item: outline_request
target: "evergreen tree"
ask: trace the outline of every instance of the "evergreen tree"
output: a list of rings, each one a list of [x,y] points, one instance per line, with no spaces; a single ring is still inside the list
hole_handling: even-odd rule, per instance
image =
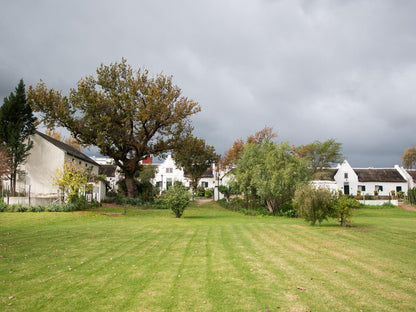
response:
[[[19,166],[25,162],[33,145],[29,136],[35,133],[35,118],[31,108],[26,100],[25,85],[21,79],[15,90],[15,93],[12,92],[8,97],[4,98],[4,102],[0,109],[0,139],[7,149],[11,161],[10,176],[9,175],[10,180],[11,194],[14,195],[16,190],[16,181],[19,170]]]

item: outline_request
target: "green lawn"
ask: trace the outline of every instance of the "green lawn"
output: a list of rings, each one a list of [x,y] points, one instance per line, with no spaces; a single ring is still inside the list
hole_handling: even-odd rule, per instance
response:
[[[227,211],[211,203],[200,207],[193,206],[185,211],[183,218],[177,220],[168,210],[129,210],[126,216],[101,215],[102,210],[76,213],[0,213],[0,311],[272,311],[416,311],[416,212],[404,211],[399,208],[358,210],[353,220],[354,227],[345,229],[337,226],[335,222],[327,222],[312,228],[302,220],[277,217],[251,217]]]

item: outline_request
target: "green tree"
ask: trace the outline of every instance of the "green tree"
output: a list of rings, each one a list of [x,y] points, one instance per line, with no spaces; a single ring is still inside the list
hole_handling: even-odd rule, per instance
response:
[[[215,152],[214,147],[206,144],[205,140],[196,138],[192,136],[188,136],[180,143],[178,148],[172,152],[172,156],[177,166],[183,168],[189,175],[191,188],[194,193],[197,189],[199,180],[203,177],[212,164],[218,161],[220,157]]]
[[[231,147],[227,150],[223,156],[220,161],[219,166],[222,170],[229,171],[234,167],[238,159],[240,159],[244,149],[244,146],[249,143],[256,144],[260,145],[263,141],[268,140],[272,140],[277,137],[277,133],[273,132],[273,128],[265,126],[262,130],[258,131],[253,135],[248,136],[246,142],[242,139],[236,140]]]
[[[286,143],[277,144],[266,139],[261,145],[248,143],[244,149],[241,159],[237,162],[237,166],[235,174],[236,179],[243,191],[259,198],[264,203],[271,213],[275,213],[280,209],[284,209],[285,205],[292,200],[297,187],[309,180],[309,171],[305,161],[294,156],[291,152],[290,146]]]
[[[185,209],[189,204],[191,195],[185,186],[180,182],[176,181],[172,187],[164,191],[160,198],[164,206],[171,209],[177,218],[181,217]]]
[[[330,217],[334,216],[336,210],[337,198],[337,194],[334,192],[326,188],[317,188],[310,184],[309,184],[298,189],[295,194],[293,203],[295,209],[299,212],[299,217],[303,218],[311,223],[311,225],[315,225],[317,221],[320,223],[324,220],[326,220]]]
[[[32,110],[26,99],[25,86],[23,80],[21,80],[15,90],[15,93],[12,92],[9,96],[4,99],[4,103],[0,108],[0,140],[6,146],[10,160],[10,175],[9,173],[11,191],[12,197],[15,193],[16,189],[16,180],[20,171],[19,168],[26,160],[34,143],[30,139],[30,135],[35,134],[35,123],[36,119],[33,114]]]
[[[148,201],[153,199],[156,194],[156,189],[151,182],[151,180],[155,178],[156,173],[157,169],[155,166],[149,165],[143,165],[143,169],[138,172],[137,173],[136,178],[136,182],[138,189],[138,193],[140,197],[144,200]]]
[[[152,78],[147,70],[140,70],[134,71],[123,58],[120,63],[115,63],[108,66],[102,64],[96,71],[96,77],[90,76],[80,80],[76,88],[70,90],[69,96],[64,96],[59,92],[52,89],[48,90],[43,82],[34,87],[30,87],[28,94],[34,110],[40,113],[42,120],[50,129],[56,125],[66,127],[80,144],[97,146],[102,154],[111,157],[124,174],[126,183],[128,197],[135,197],[137,193],[137,188],[133,178],[141,168],[140,161],[151,155],[160,155],[175,148],[179,137],[187,135],[192,129],[190,125],[190,116],[199,111],[200,107],[197,103],[181,95],[181,89],[172,83],[172,77],[160,74]]]
[[[332,164],[336,164],[342,162],[344,158],[342,154],[342,143],[336,142],[335,139],[330,139],[324,142],[316,141],[312,143],[305,146],[301,146],[296,149],[295,153],[298,157],[305,158],[308,162],[313,174],[314,174],[314,178],[319,178],[320,173],[325,173],[325,169],[329,168]]]
[[[416,148],[414,147],[409,147],[411,148],[406,148],[402,156],[401,157],[403,167],[410,169],[416,168]]]
[[[87,191],[89,187],[88,183],[93,181],[89,171],[85,170],[76,166],[75,164],[71,163],[66,163],[61,168],[57,169],[53,179],[54,181],[54,185],[59,187],[66,195],[66,200],[70,203],[77,201],[80,192]]]
[[[232,191],[230,186],[220,185],[218,188],[219,192],[223,194],[225,197],[227,202],[229,202],[231,194],[232,194]]]
[[[11,166],[10,165],[10,158],[7,149],[4,145],[0,143],[0,181],[4,178],[8,177],[10,173]],[[0,182],[0,186],[1,188],[1,184]]]
[[[335,209],[333,217],[338,218],[341,226],[346,227],[351,225],[351,219],[353,215],[353,211],[360,206],[360,204],[356,199],[346,196],[341,196],[338,200],[335,206],[336,209]]]

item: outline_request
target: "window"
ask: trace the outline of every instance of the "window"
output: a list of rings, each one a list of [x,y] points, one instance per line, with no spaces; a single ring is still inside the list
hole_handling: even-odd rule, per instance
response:
[[[400,186],[396,186],[396,191],[397,193],[402,191],[402,187]]]
[[[166,168],[166,173],[173,173],[173,168]]]
[[[344,173],[344,178],[347,179],[348,179],[348,173]]]
[[[378,191],[382,192],[383,190],[383,186],[381,185],[376,185],[375,188],[376,191]]]
[[[202,186],[206,188],[208,188],[208,182],[202,181],[201,183],[201,187]]]
[[[365,192],[366,190],[366,186],[364,185],[359,185],[358,188],[359,191]]]

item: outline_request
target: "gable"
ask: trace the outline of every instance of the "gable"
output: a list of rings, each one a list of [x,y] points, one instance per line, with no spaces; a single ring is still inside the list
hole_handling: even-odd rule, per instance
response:
[[[80,151],[73,147],[65,143],[48,136],[38,131],[36,131],[37,136],[38,135],[55,146],[69,155],[73,156],[79,159],[99,167],[99,164],[97,163],[89,157],[84,154]]]

